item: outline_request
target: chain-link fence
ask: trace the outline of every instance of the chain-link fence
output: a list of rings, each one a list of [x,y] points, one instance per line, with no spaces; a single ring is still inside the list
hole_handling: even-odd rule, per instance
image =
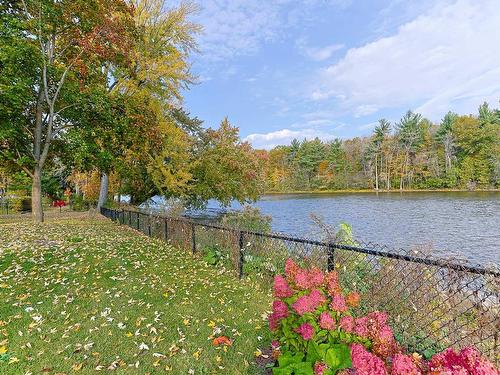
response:
[[[362,302],[359,313],[374,310],[388,311],[395,334],[399,342],[409,350],[429,355],[448,347],[474,346],[497,364],[500,356],[500,271],[421,255],[421,251],[394,250],[376,244],[351,241],[318,241],[291,237],[279,234],[266,234],[241,230],[180,218],[165,217],[134,211],[102,208],[101,213],[107,217],[138,230],[149,236],[159,238],[201,256],[217,260],[236,272],[239,277],[251,277],[270,285],[273,276],[284,271],[285,260],[290,257],[304,265],[314,265],[326,270],[337,270],[342,286],[347,291],[356,291],[360,293]]]

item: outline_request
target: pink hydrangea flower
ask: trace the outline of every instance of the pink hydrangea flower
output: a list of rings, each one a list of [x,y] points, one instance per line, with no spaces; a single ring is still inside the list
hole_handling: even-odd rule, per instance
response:
[[[363,345],[359,344],[353,344],[351,347],[351,352],[353,368],[356,370],[356,375],[386,375],[388,374],[383,361],[379,358],[366,350]]]
[[[370,313],[366,316],[371,320],[372,320],[377,324],[381,326],[387,324],[388,315],[387,312],[385,312],[375,311]]]
[[[298,327],[295,331],[301,335],[303,339],[307,341],[308,340],[312,339],[312,338],[314,334],[314,327],[308,323],[304,323]]]
[[[325,297],[320,290],[316,289],[315,289],[310,292],[309,297],[310,302],[313,308],[314,309],[315,309],[327,301]]]
[[[329,368],[328,367],[325,363],[321,362],[316,362],[314,365],[314,375],[323,375],[324,371],[325,371]]]
[[[344,331],[348,333],[352,333],[354,329],[354,318],[350,316],[343,316],[340,320],[339,325],[340,323],[340,326]]]
[[[346,311],[348,307],[347,306],[344,297],[340,294],[336,294],[332,299],[330,306],[331,309],[338,312],[342,312],[341,313]]]
[[[309,274],[310,284],[313,287],[320,287],[324,283],[324,279],[325,277],[323,273],[319,268],[315,267],[310,270]]]
[[[311,286],[310,278],[309,277],[309,273],[305,270],[301,269],[300,268],[296,274],[295,273],[295,278],[294,280],[296,285],[298,289],[305,290],[309,289]]]
[[[293,295],[293,291],[284,277],[280,275],[276,275],[274,279],[274,296],[277,298],[287,298],[292,296]]]
[[[442,352],[432,357],[429,363],[429,367],[431,371],[447,374],[460,375],[464,374],[477,375],[499,375],[500,373],[495,367],[495,366],[481,356],[474,348],[466,347],[460,353],[456,353],[451,347]]]
[[[368,337],[369,335],[369,321],[368,317],[363,317],[355,319],[355,323],[354,332],[356,335],[364,337]]]
[[[292,308],[301,316],[306,313],[314,311],[314,308],[310,300],[310,299],[309,295],[305,295],[300,297],[292,304]]]
[[[273,312],[272,314],[270,314],[268,318],[269,326],[270,330],[274,332],[275,331],[279,328],[279,324],[280,318],[279,320]]]
[[[388,325],[383,325],[385,326],[381,327],[378,333],[378,340],[380,340],[382,342],[392,342],[394,339],[393,331],[392,330]]]
[[[406,355],[398,353],[393,358],[391,375],[422,375],[421,371],[418,368],[413,361],[412,358]]]
[[[274,339],[271,343],[271,346],[273,350],[278,350],[280,348],[280,344],[279,341],[275,340]]]
[[[284,302],[279,300],[275,300],[273,303],[273,313],[277,319],[281,320],[282,319],[287,317],[288,315],[288,306]]]
[[[471,347],[465,347],[460,351],[460,355],[463,364],[471,374],[476,375],[500,375],[500,371],[497,370],[493,364],[481,356],[481,354],[475,349]]]
[[[329,313],[325,311],[321,313],[319,321],[319,324],[322,329],[330,330],[334,330],[336,326],[335,321]]]

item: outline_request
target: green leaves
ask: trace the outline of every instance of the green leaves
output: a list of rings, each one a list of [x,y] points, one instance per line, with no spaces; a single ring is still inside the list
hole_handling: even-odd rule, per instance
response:
[[[329,371],[324,374],[334,374],[339,370],[352,367],[351,355],[349,346],[345,344],[330,344],[326,343],[320,344],[314,341],[309,341],[307,348],[307,352],[305,355],[301,352],[295,353],[288,351],[284,352],[278,359],[278,367],[273,368],[273,375],[286,375],[313,374],[313,367],[316,362],[327,363]]]
[[[313,362],[307,361],[303,362],[304,357],[304,353],[299,353],[293,354],[290,352],[285,352],[278,358],[279,367],[273,368],[273,375],[313,375]]]
[[[333,344],[327,351],[324,359],[326,363],[332,371],[348,368],[352,367],[351,355],[350,350],[348,346],[344,344]]]

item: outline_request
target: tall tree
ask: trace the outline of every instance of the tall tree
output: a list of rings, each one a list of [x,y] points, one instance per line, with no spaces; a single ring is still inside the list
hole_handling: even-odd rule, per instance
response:
[[[403,151],[404,159],[401,170],[400,185],[400,189],[403,190],[405,179],[409,185],[411,183],[411,176],[410,165],[412,161],[412,158],[423,140],[423,136],[421,124],[422,119],[421,115],[408,110],[407,112],[396,125],[396,131],[399,143]]]
[[[122,0],[62,0],[57,2],[41,0],[22,0],[20,4],[18,1],[8,1],[1,11],[16,20],[12,22],[2,23],[2,28],[8,30],[2,33],[2,37],[15,35],[15,39],[22,51],[31,51],[35,64],[30,66],[30,80],[24,83],[31,95],[20,99],[20,105],[27,114],[27,122],[19,125],[28,127],[28,131],[21,132],[14,130],[18,137],[9,137],[2,145],[2,156],[23,168],[32,177],[32,210],[35,221],[43,222],[43,213],[41,197],[41,180],[43,167],[46,163],[53,140],[61,137],[66,127],[73,124],[65,118],[65,111],[74,104],[76,93],[84,87],[86,77],[100,72],[95,68],[100,66],[102,61],[125,59],[128,48],[127,38],[131,8]],[[3,49],[5,44],[1,43]]]
[[[112,78],[109,82],[109,90],[111,94],[118,92],[128,96],[135,95],[139,93],[155,98],[160,104],[160,108],[154,107],[158,117],[161,113],[168,113],[182,102],[181,89],[186,88],[188,84],[193,82],[195,77],[191,74],[188,59],[190,53],[196,50],[195,36],[201,31],[201,26],[188,20],[197,10],[196,6],[189,2],[182,2],[176,7],[170,9],[165,0],[134,0],[134,19],[137,32],[137,42],[133,51],[130,66],[125,70],[109,64],[106,68]],[[102,206],[106,200],[108,194],[107,185],[108,175],[110,168],[102,170],[101,185],[98,207]]]
[[[445,172],[448,176],[452,168],[452,163],[454,155],[454,142],[453,135],[452,131],[454,122],[460,117],[455,113],[450,111],[444,117],[441,122],[436,135],[437,141],[441,143],[444,147],[445,167]]]
[[[381,150],[382,152],[382,147],[384,143],[390,132],[391,125],[389,121],[385,119],[380,119],[379,124],[375,127],[374,132],[372,138],[373,152],[375,156],[375,189],[379,190],[379,171],[378,167],[380,160],[380,165],[383,165],[382,155]]]

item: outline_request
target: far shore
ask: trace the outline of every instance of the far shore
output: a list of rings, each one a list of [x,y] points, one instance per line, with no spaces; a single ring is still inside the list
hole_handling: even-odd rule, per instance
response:
[[[439,192],[441,193],[458,192],[474,193],[481,192],[492,192],[499,193],[500,189],[489,188],[491,189],[477,189],[473,190],[463,189],[403,189],[405,190],[394,189],[390,190],[382,189],[377,190],[373,189],[358,189],[360,190],[352,189],[330,190],[319,190],[301,191],[303,190],[281,192],[273,191],[269,191],[264,193],[263,195],[283,195],[306,194],[334,194],[357,193],[400,193]]]

